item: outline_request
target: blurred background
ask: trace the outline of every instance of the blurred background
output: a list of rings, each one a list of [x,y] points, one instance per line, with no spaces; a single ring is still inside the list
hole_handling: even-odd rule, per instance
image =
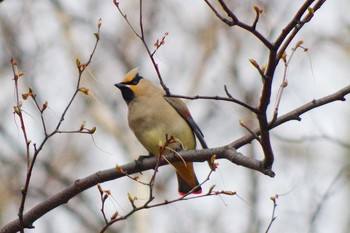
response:
[[[0,226],[16,219],[26,172],[25,145],[18,118],[14,116],[15,90],[10,60],[12,56],[19,61],[19,68],[25,74],[20,80],[20,93],[25,93],[31,85],[40,102],[48,101],[48,108],[44,113],[49,132],[54,129],[74,92],[78,76],[75,62],[76,58],[86,62],[93,48],[98,19],[102,18],[101,38],[89,69],[83,76],[82,85],[92,91],[90,96],[79,94],[68,112],[61,130],[77,130],[84,120],[87,128],[98,127],[94,136],[83,134],[58,134],[48,141],[36,162],[25,208],[27,210],[63,189],[75,180],[105,169],[124,164],[146,153],[129,129],[127,122],[127,108],[118,89],[112,85],[120,81],[129,70],[138,66],[143,76],[157,83],[157,76],[144,47],[118,12],[112,1],[24,0],[5,0],[0,3],[0,114]],[[233,232],[246,233],[265,232],[271,219],[273,203],[269,198],[279,193],[275,215],[277,216],[269,232],[333,232],[350,233],[350,142],[349,137],[350,107],[348,102],[335,102],[302,115],[302,122],[289,122],[271,131],[273,149],[276,157],[273,169],[276,173],[275,179],[219,159],[218,169],[203,187],[205,193],[214,184],[216,190],[235,190],[239,196],[223,196],[209,197],[178,203],[136,213],[125,221],[114,224],[107,232],[166,232],[170,233],[203,232]],[[217,19],[204,1],[156,1],[143,2],[143,18],[146,40],[150,47],[166,33],[165,45],[158,50],[155,57],[164,80],[172,93],[186,95],[225,96],[224,84],[235,98],[257,106],[261,90],[260,77],[248,59],[255,59],[261,66],[267,62],[267,50],[250,34],[238,28],[230,28]],[[285,90],[279,108],[280,116],[312,100],[328,95],[350,84],[350,32],[349,1],[326,1],[311,21],[300,32],[287,50],[287,57],[298,40],[303,40],[308,51],[297,50],[288,67],[288,86]],[[252,113],[233,103],[205,100],[186,101],[210,147],[225,145],[248,133],[238,123],[242,119],[249,128],[256,128],[257,122]],[[98,187],[90,189],[74,198],[67,204],[52,211],[34,223],[35,229],[29,232],[99,232],[104,224]],[[252,23],[255,16],[253,5],[259,6],[264,12],[258,24],[258,31],[273,41],[299,8],[302,1],[235,1],[226,1],[242,21]],[[111,191],[113,197],[107,200],[105,209],[108,219],[116,210],[122,215],[132,209],[126,193],[137,197],[140,204],[148,198],[147,188],[128,178],[124,178],[100,184],[103,188]],[[176,180],[172,167],[161,167],[156,179],[155,201],[169,200],[178,197]],[[39,113],[32,100],[23,101],[24,118],[29,139],[34,143],[40,144],[44,137]],[[133,26],[139,30],[139,0],[120,1],[120,6]],[[270,111],[272,115],[278,89],[282,81],[284,68],[282,62],[276,72]],[[239,149],[243,154],[261,159],[263,155],[259,144],[254,142]],[[198,178],[203,181],[210,170],[206,163],[196,163],[195,167]],[[151,171],[140,176],[141,181],[149,181]]]

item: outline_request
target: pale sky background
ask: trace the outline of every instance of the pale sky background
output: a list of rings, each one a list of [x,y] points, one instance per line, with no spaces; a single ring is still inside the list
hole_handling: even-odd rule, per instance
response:
[[[73,93],[78,75],[75,63],[77,56],[83,62],[87,60],[93,46],[97,20],[102,17],[101,39],[89,69],[95,79],[87,72],[83,76],[82,86],[89,88],[94,96],[79,95],[66,116],[62,129],[78,129],[85,119],[87,127],[98,127],[93,139],[88,135],[57,135],[50,140],[38,158],[32,179],[26,210],[66,187],[63,178],[67,178],[69,183],[99,171],[129,162],[141,154],[146,153],[127,126],[127,108],[118,89],[113,86],[132,68],[139,66],[143,76],[157,83],[156,74],[141,42],[132,32],[111,1],[91,1],[45,0],[32,1],[6,0],[0,3],[0,85],[2,96],[0,100],[1,121],[0,126],[0,189],[3,194],[0,203],[0,223],[3,225],[16,218],[20,201],[20,189],[25,179],[24,142],[18,119],[12,114],[15,103],[13,76],[9,59],[14,56],[20,63],[19,67],[25,74],[21,81],[20,92],[27,92],[28,85],[32,86],[40,101],[48,100],[49,106],[44,115],[50,129],[55,126]],[[208,197],[138,212],[127,220],[114,224],[109,231],[134,233],[191,232],[265,232],[271,218],[273,204],[269,197],[279,194],[275,213],[277,217],[269,232],[345,233],[350,231],[350,177],[349,102],[336,102],[304,114],[301,122],[289,122],[271,131],[272,144],[276,158],[273,169],[277,175],[274,179],[219,159],[219,169],[203,187],[204,192],[215,184],[215,190],[235,190],[239,196]],[[253,58],[261,65],[266,63],[267,51],[255,38],[241,29],[228,27],[218,20],[203,1],[144,1],[144,25],[150,46],[167,31],[166,44],[155,55],[165,82],[173,93],[188,95],[225,95],[224,84],[236,99],[251,98],[253,106],[258,104],[261,85],[260,77],[248,59]],[[310,101],[333,93],[350,83],[349,49],[350,21],[348,14],[349,1],[341,0],[326,2],[286,50],[289,56],[297,40],[303,40],[308,52],[297,51],[288,67],[288,86],[284,91],[280,106],[280,116]],[[234,104],[216,101],[196,100],[186,102],[211,147],[226,145],[247,133],[238,123],[242,119],[253,128],[258,123],[245,109]],[[35,229],[25,232],[99,232],[103,225],[98,188],[92,188],[35,222]],[[304,1],[226,1],[243,21],[252,22],[254,18],[253,4],[263,8],[264,12],[257,29],[270,38],[275,38]],[[110,189],[114,199],[106,202],[106,212],[109,217],[116,211],[124,215],[131,207],[127,197],[127,192],[143,201],[147,196],[147,189],[126,178],[100,184],[105,189]],[[172,167],[161,167],[156,179],[155,202],[178,197],[176,180]],[[40,143],[43,137],[39,115],[31,100],[23,101],[27,131],[32,142]],[[130,22],[138,28],[139,0],[119,1]],[[283,76],[282,62],[276,72],[273,94],[269,110],[272,114],[277,92]],[[263,156],[260,146],[255,142],[240,149],[243,154],[259,158]],[[197,163],[195,167],[198,178],[203,181],[210,170],[206,163]],[[317,208],[321,207],[313,225],[310,221]],[[140,179],[147,180],[152,172],[146,172]],[[55,170],[58,174],[51,174],[48,170]]]

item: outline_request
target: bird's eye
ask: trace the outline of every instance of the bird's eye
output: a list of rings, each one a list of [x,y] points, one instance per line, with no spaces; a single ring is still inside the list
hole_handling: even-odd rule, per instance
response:
[[[131,80],[130,84],[133,85],[137,85],[142,78],[142,76],[139,76],[137,73],[137,76],[132,80]]]

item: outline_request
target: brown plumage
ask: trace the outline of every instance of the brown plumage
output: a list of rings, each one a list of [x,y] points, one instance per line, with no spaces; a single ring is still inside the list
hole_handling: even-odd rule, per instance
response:
[[[126,75],[121,83],[115,84],[121,91],[124,99],[128,106],[128,117],[129,125],[140,142],[146,149],[149,152],[153,155],[160,156],[160,147],[166,143],[166,136],[170,137],[172,136],[178,141],[167,145],[174,149],[181,148],[187,150],[195,149],[196,145],[195,134],[200,137],[202,146],[206,146],[199,128],[192,118],[185,104],[181,99],[164,97],[165,93],[162,89],[158,88],[149,81],[141,77],[137,68],[132,70]],[[178,190],[182,196],[195,188],[192,193],[201,193],[201,188],[199,185],[194,171],[192,162],[178,162],[171,164],[175,167],[179,185]]]

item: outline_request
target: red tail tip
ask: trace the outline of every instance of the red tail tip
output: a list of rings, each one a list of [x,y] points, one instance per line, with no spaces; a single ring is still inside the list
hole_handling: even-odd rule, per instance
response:
[[[201,188],[200,190],[195,191],[189,194],[201,194],[202,192]],[[179,192],[180,195],[183,196],[187,194],[188,193]]]

